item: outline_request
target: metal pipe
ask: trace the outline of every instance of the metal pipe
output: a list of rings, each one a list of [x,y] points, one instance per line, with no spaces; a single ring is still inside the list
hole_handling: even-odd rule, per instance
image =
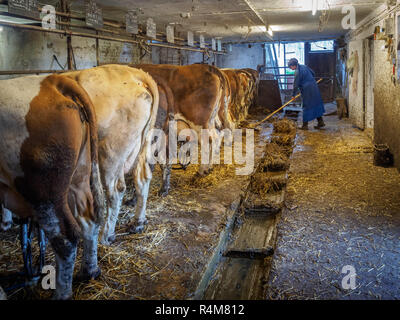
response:
[[[83,25],[83,26],[78,25],[74,24],[56,21],[56,23],[65,26],[94,30],[118,35],[122,35],[115,31],[105,29],[101,28],[102,29],[97,29]],[[77,20],[85,22],[86,18],[75,14],[56,11],[56,15],[65,18]],[[116,21],[104,19],[103,21],[103,25],[119,29],[126,29],[126,24]],[[32,20],[37,21],[41,21],[40,19],[30,18],[25,17],[20,15],[13,14],[6,12],[1,12],[1,15],[18,17]],[[186,39],[175,37],[175,41],[176,40],[184,42],[187,40]],[[8,5],[8,1],[4,1],[0,0],[0,4]],[[166,37],[166,33],[157,33],[157,36],[161,36]],[[136,37],[149,40],[151,40],[146,37],[138,35]],[[40,6],[37,11],[41,12],[42,8]],[[200,41],[194,41],[195,44],[200,44]],[[142,30],[139,31],[143,32]]]
[[[73,71],[75,70],[2,70],[4,71],[0,71],[0,75],[18,75],[35,74],[39,75],[40,74],[44,74],[63,73]]]
[[[92,34],[76,32],[68,30],[49,29],[45,29],[41,27],[19,24],[12,23],[0,21],[0,25],[22,29],[26,29],[31,30],[52,33],[61,34],[67,36],[76,36],[90,38],[106,40],[127,43],[138,44],[141,42],[134,40],[119,38],[115,38],[107,36]],[[182,46],[176,46],[159,43],[154,43],[150,42],[146,45],[151,46],[163,47],[181,50],[200,52],[205,52],[208,50],[195,49]],[[224,55],[227,53],[223,52],[211,51],[212,53],[220,55]]]

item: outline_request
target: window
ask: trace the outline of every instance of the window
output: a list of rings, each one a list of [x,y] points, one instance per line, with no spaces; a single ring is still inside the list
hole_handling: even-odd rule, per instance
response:
[[[311,52],[322,52],[320,51],[327,52],[333,52],[334,50],[334,40],[330,40],[328,41],[324,41],[312,42],[311,45]]]

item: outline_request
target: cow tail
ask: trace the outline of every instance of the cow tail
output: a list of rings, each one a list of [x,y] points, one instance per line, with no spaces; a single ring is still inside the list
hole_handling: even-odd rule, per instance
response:
[[[98,132],[96,115],[94,106],[87,92],[80,86],[78,82],[68,77],[62,76],[58,76],[63,78],[62,83],[62,90],[66,95],[70,96],[75,103],[80,109],[79,111],[83,120],[87,122],[89,127],[90,150],[91,156],[91,174],[90,179],[91,191],[93,198],[93,215],[94,213],[93,221],[97,224],[101,224],[104,217],[105,203],[105,198],[100,173],[98,151]]]
[[[98,145],[99,144],[98,137],[98,131],[96,115],[95,111],[94,106],[89,96],[85,90],[80,86],[78,88],[76,98],[79,100],[89,126],[90,141],[91,159],[91,174],[90,178],[91,190],[94,202],[94,222],[98,224],[102,224],[104,216],[105,204],[105,199],[104,192],[102,184],[99,166]]]
[[[164,91],[165,92],[168,105],[168,112],[166,121],[165,121],[163,130],[166,132],[168,131],[169,123],[170,121],[175,119],[176,112],[175,105],[175,101],[173,93],[170,87],[165,79],[157,75],[152,75],[153,78],[156,82]]]
[[[140,69],[140,73],[136,73],[135,76],[139,78],[139,80],[146,84],[153,98],[153,102],[152,104],[150,118],[143,131],[142,135],[142,139],[143,143],[139,155],[138,163],[135,170],[135,175],[138,179],[137,181],[141,184],[145,181],[149,181],[152,177],[152,171],[148,159],[149,154],[147,153],[151,150],[152,136],[148,134],[150,130],[155,127],[157,116],[159,104],[159,95],[158,86],[154,79],[147,73],[141,70]]]

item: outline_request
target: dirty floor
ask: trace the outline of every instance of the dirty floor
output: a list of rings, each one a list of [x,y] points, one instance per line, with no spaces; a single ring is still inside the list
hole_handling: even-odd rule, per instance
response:
[[[219,240],[221,233],[232,218],[233,212],[231,208],[232,204],[239,201],[249,182],[250,176],[237,176],[235,165],[216,165],[211,175],[201,179],[195,178],[198,167],[193,165],[186,171],[173,171],[171,179],[171,192],[166,198],[160,198],[157,193],[161,185],[161,172],[158,166],[154,174],[148,204],[147,216],[149,223],[143,234],[131,235],[126,233],[126,226],[134,212],[134,205],[128,204],[133,194],[131,178],[127,180],[128,191],[117,228],[117,238],[115,243],[109,247],[100,245],[98,253],[102,275],[98,280],[85,284],[74,284],[74,300],[115,300],[136,299],[140,300],[163,299],[171,300],[192,298],[210,259],[213,255]],[[23,267],[18,239],[18,227],[14,227],[10,232],[0,233],[0,273],[18,271]],[[48,299],[52,293],[39,289],[37,285],[30,290],[18,289],[9,294],[9,299]],[[268,135],[273,128],[267,123],[264,129],[256,133],[256,163],[262,155]],[[54,257],[50,248],[47,258],[48,263],[54,263]],[[80,262],[78,257],[75,271],[79,270]]]
[[[289,183],[287,189],[286,208],[283,213],[278,228],[278,241],[268,285],[267,299],[400,299],[400,175],[396,168],[381,168],[373,166],[373,147],[370,138],[363,132],[353,127],[348,119],[339,121],[336,115],[325,118],[328,127],[322,131],[314,130],[312,125],[310,131],[299,131],[297,145],[291,164]],[[342,272],[344,266],[353,266],[356,272],[356,289],[345,290],[342,286],[342,280],[347,275]]]

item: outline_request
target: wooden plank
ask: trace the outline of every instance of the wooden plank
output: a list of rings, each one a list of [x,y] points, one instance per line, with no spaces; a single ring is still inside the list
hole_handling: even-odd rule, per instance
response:
[[[196,289],[194,296],[194,300],[198,300],[202,299],[214,273],[215,273],[221,258],[221,253],[226,249],[229,239],[229,237],[232,233],[236,220],[237,210],[240,204],[240,199],[231,204],[231,207],[227,210],[231,213],[228,213],[228,217],[230,216],[232,217],[221,234],[219,240],[218,244],[214,251],[214,253],[203,274],[202,278],[199,283]]]
[[[268,248],[256,249],[249,248],[247,249],[228,249],[223,255],[224,257],[233,258],[242,258],[254,260],[263,260],[273,255],[275,250],[271,247],[266,247]]]
[[[263,298],[263,288],[261,284],[264,276],[263,268],[264,266],[264,261],[257,260],[226,258],[223,264],[223,269],[220,275],[219,281],[212,283],[205,296],[205,300],[259,300]]]
[[[208,300],[261,300],[265,299],[265,288],[271,267],[272,257],[260,260],[254,260],[243,258],[223,258],[210,284],[205,293],[203,299]],[[270,236],[268,242],[273,248],[276,246],[277,232],[277,224],[281,216],[279,215],[273,219],[270,219],[269,231],[267,232]]]
[[[269,247],[273,247],[273,240],[274,228],[276,224],[276,217],[245,217],[243,223],[234,233],[233,240],[228,247],[228,251],[245,251],[251,248],[255,250],[261,250]]]

